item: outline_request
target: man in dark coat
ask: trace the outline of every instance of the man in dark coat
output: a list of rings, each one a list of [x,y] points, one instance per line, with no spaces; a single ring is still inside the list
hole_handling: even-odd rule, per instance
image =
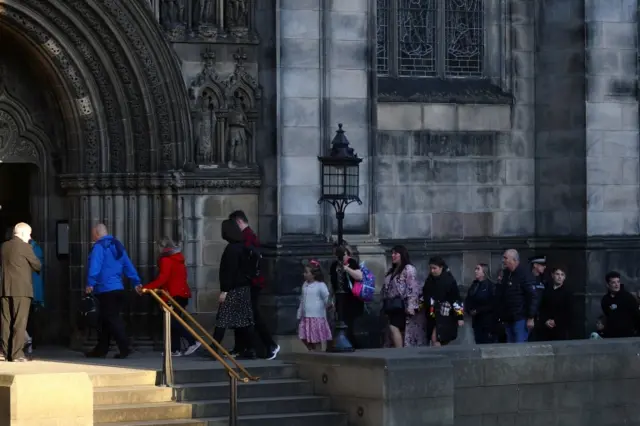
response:
[[[631,337],[636,336],[638,320],[640,313],[637,299],[630,293],[626,291],[621,283],[621,277],[619,273],[615,271],[608,272],[605,278],[607,285],[607,294],[602,298],[601,303],[602,310],[606,320],[605,322],[604,337],[609,338]]]
[[[545,255],[537,255],[528,259],[531,266],[531,272],[535,279],[536,302],[538,309],[540,308],[543,295],[547,286],[547,283],[545,279],[545,272],[547,264]],[[545,333],[544,324],[540,321],[539,312],[536,312],[536,317],[535,319],[536,323],[534,328],[529,335],[529,341],[540,341]]]
[[[10,361],[17,362],[27,361],[23,349],[25,344],[26,332],[31,302],[33,295],[32,274],[41,270],[41,263],[35,255],[30,243],[32,229],[27,223],[19,223],[14,227],[13,238],[2,245],[1,253],[2,261],[2,279],[1,310],[2,321],[1,325],[2,349],[0,360],[6,360],[5,355]]]
[[[523,343],[527,341],[529,332],[534,328],[537,311],[537,299],[535,293],[535,280],[529,269],[520,263],[520,257],[516,250],[511,249],[506,251],[503,256],[504,267],[502,280],[498,290],[499,317],[505,328],[508,343]]]

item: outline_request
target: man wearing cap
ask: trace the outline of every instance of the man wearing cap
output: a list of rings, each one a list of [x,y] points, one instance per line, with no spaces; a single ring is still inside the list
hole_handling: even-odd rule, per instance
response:
[[[537,301],[536,306],[540,306],[546,285],[546,282],[544,278],[544,273],[546,269],[546,256],[542,255],[538,255],[529,258],[532,273],[536,280],[535,291]],[[529,341],[531,342],[540,340],[541,333],[539,333],[539,327],[543,326],[538,319],[538,315],[536,315],[536,325],[529,337]]]

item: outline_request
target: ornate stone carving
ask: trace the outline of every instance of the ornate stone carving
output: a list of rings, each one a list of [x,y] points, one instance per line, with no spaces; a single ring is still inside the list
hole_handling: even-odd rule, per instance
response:
[[[183,39],[186,33],[186,11],[187,13],[186,4],[186,0],[163,0],[160,6],[160,11],[161,21],[164,27],[168,32],[170,39],[175,40]]]
[[[176,172],[157,174],[98,174],[76,175],[60,175],[60,183],[62,188],[69,191],[106,190],[133,190],[144,189],[148,190],[189,189],[207,190],[245,188],[260,188],[261,182],[258,170],[246,169],[240,169],[231,171],[224,169],[216,169],[193,173]]]
[[[233,72],[222,79],[215,69],[215,54],[210,50],[205,50],[202,55],[203,59],[203,70],[194,79],[189,88],[195,145],[194,150],[195,163],[201,167],[218,166],[225,164],[232,166],[247,165],[255,163],[253,152],[254,146],[255,123],[258,115],[257,102],[261,97],[261,91],[256,81],[246,69],[244,63],[248,57],[240,48],[234,55],[236,64]]]
[[[198,36],[203,39],[211,40],[215,40],[218,34],[218,21],[217,0],[194,0],[194,6],[198,6],[194,10],[194,27],[197,28]]]
[[[3,151],[13,144],[15,140],[18,136],[19,132],[18,126],[15,120],[9,114],[4,111],[0,111],[0,152]]]
[[[236,92],[233,97],[228,117],[227,142],[227,148],[228,150],[227,159],[229,167],[244,166],[248,165],[248,152],[249,138],[252,136],[240,93]]]
[[[226,30],[233,36],[239,38],[243,38],[248,35],[249,27],[249,9],[247,0],[226,0]]]

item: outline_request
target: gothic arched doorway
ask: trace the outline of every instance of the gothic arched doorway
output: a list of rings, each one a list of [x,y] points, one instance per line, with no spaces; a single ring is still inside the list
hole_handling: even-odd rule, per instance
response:
[[[32,220],[35,232],[47,244],[46,260],[49,265],[47,294],[51,294],[51,309],[57,311],[52,321],[59,325],[53,333],[59,339],[70,336],[75,320],[75,304],[84,288],[86,274],[84,269],[90,246],[90,229],[95,223],[103,222],[126,244],[143,280],[149,280],[155,269],[154,242],[164,235],[175,235],[177,213],[172,188],[166,183],[169,173],[184,163],[184,147],[191,139],[188,98],[177,61],[154,21],[146,2],[125,0],[48,0],[3,0],[0,6],[0,88],[0,128],[0,162],[32,165],[36,169]],[[130,331],[135,337],[148,338],[149,322],[145,319],[150,306],[132,294],[129,315]],[[56,221],[67,220],[70,227],[68,259],[55,251]]]

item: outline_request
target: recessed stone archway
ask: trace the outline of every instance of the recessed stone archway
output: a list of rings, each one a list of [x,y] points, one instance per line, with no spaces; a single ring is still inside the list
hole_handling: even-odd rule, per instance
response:
[[[25,38],[53,68],[61,83],[72,111],[65,119],[73,123],[76,140],[66,149],[79,152],[76,164],[70,163],[66,173],[152,172],[175,169],[184,163],[184,144],[191,139],[191,127],[187,96],[178,63],[144,2],[125,0],[101,0],[94,2],[79,0],[4,0],[0,5],[0,24]]]
[[[0,114],[6,114],[4,122],[18,123],[22,137],[18,141],[14,140],[3,154],[7,161],[38,164],[42,209],[38,208],[36,221],[42,225],[41,235],[46,247],[46,261],[56,265],[56,290],[67,305],[58,307],[56,334],[68,335],[70,322],[75,323],[75,307],[85,282],[85,263],[90,247],[90,227],[97,222],[105,222],[127,246],[144,281],[150,279],[155,267],[154,245],[163,235],[174,235],[178,216],[172,185],[161,183],[171,179],[171,171],[178,169],[187,161],[185,145],[191,142],[191,121],[188,98],[179,63],[145,3],[137,0],[47,0],[1,0],[0,5],[0,42],[13,44],[34,66],[38,75],[32,89],[51,92],[46,107],[56,122],[49,131],[27,124],[32,111],[17,99],[0,99]],[[145,336],[152,327],[147,320],[148,304],[135,298],[130,307],[130,323],[134,325],[133,336]],[[66,219],[70,226],[70,255],[68,259],[59,260],[55,248],[55,222]]]

